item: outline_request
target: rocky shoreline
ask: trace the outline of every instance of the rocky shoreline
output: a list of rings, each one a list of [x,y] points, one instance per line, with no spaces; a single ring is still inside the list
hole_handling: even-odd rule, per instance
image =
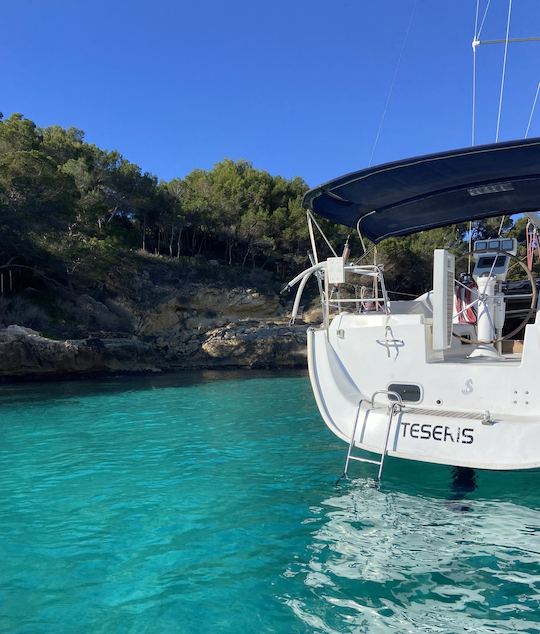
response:
[[[29,328],[13,325],[0,329],[0,379],[4,380],[100,375],[114,373],[134,373],[178,370],[227,369],[268,369],[305,367],[306,361],[305,343],[307,326],[293,326],[272,322],[255,322],[251,320],[210,329],[206,332],[194,332],[180,341],[157,336],[91,337],[80,339],[57,340],[48,338]]]
[[[0,304],[0,377],[2,381],[127,373],[156,372],[182,370],[306,368],[306,332],[309,325],[320,323],[320,310],[304,307],[302,323],[292,326],[288,324],[292,298],[278,295],[275,290],[195,281],[180,283],[160,260],[147,259],[146,266],[133,274],[111,275],[101,288],[56,289],[55,295],[27,288],[9,303]],[[50,306],[46,315],[41,307]]]

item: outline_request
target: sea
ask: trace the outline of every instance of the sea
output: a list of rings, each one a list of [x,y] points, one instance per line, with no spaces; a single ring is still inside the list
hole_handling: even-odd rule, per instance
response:
[[[322,423],[305,373],[206,372],[0,386],[0,631],[12,633],[197,633],[412,632],[463,633],[540,632],[540,472],[471,472],[459,474],[448,467],[388,459],[380,485],[375,480],[375,465],[353,463],[349,480],[340,479],[347,448]]]

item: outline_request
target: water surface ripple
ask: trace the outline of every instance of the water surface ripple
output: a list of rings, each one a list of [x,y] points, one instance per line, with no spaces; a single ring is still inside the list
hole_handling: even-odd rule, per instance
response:
[[[0,632],[64,632],[540,632],[540,473],[477,473],[475,481],[453,483],[451,468],[388,460],[383,485],[373,485],[374,466],[353,465],[353,480],[336,485],[346,448],[326,430],[318,416],[305,375],[208,374],[3,386],[0,391]]]

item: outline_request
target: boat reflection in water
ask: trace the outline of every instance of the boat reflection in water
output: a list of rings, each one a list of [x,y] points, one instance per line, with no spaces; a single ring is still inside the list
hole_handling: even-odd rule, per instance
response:
[[[298,580],[298,595],[286,597],[286,602],[304,623],[317,631],[332,632],[489,632],[511,630],[518,622],[520,631],[538,631],[538,601],[540,594],[538,571],[538,532],[540,528],[540,515],[538,511],[510,500],[497,500],[497,496],[475,500],[475,473],[454,472],[452,491],[447,491],[447,497],[471,495],[467,513],[460,513],[445,499],[403,492],[404,482],[399,488],[377,487],[365,479],[350,481],[339,486],[304,522],[316,524],[304,563],[291,565],[285,574]],[[523,487],[530,485],[534,476],[521,474]],[[492,481],[491,494],[501,483]]]
[[[452,481],[451,483],[452,499],[456,501],[452,504],[455,511],[468,511],[472,508],[466,503],[461,504],[455,503],[458,501],[464,500],[468,494],[472,493],[477,488],[476,475],[475,470],[465,467],[454,467],[452,470]]]

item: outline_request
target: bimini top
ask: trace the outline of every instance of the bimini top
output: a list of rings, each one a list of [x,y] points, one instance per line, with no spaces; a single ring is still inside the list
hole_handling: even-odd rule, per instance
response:
[[[361,233],[376,244],[387,237],[408,235],[420,231],[476,219],[486,218],[503,214],[521,213],[540,209],[540,138],[536,138],[467,148],[398,161],[358,171],[333,180],[307,192],[304,198],[304,206],[336,223],[354,227],[358,222]]]

